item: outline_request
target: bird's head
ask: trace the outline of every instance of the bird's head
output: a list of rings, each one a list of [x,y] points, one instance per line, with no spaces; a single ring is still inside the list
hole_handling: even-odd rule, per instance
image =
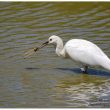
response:
[[[51,35],[53,36],[50,36],[48,40],[48,44],[51,44],[56,45],[59,39],[59,37],[55,35]]]
[[[41,48],[49,44],[57,45],[57,44],[61,39],[61,38],[55,35],[51,35],[53,36],[50,36],[46,42],[42,43],[41,47],[40,45]]]

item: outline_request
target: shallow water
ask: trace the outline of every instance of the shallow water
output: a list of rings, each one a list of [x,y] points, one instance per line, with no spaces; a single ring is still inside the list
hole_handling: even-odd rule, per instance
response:
[[[21,2],[0,2],[0,64],[0,107],[62,107],[99,107],[101,108],[110,107],[110,72],[99,68],[88,69],[88,74],[82,74],[80,70],[78,65],[74,62],[68,59],[62,60],[64,59],[60,58],[55,54],[53,46],[48,46],[44,48],[40,51],[28,59],[23,59],[23,54],[29,49],[37,46],[48,39],[48,37],[54,34],[60,36],[65,42],[73,38],[81,38],[89,40],[95,43],[102,48],[105,53],[110,57],[110,3],[105,3],[91,2],[93,3],[68,2],[64,3],[64,2],[59,3],[49,2],[35,2],[31,3]]]

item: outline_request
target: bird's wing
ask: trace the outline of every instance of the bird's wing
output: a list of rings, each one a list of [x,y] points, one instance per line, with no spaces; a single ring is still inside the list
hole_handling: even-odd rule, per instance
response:
[[[97,60],[100,59],[97,57],[101,56],[99,57],[104,56],[102,57],[106,56],[103,52],[102,50],[101,52],[101,49],[97,47],[97,49],[95,46],[87,45],[79,45],[81,46],[77,45],[67,45],[66,47],[66,51],[67,53],[73,60],[83,63],[90,65],[97,65],[98,64]]]

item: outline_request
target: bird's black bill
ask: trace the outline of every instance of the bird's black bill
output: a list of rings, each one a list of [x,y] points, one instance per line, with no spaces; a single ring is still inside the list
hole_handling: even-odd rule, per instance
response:
[[[45,42],[40,46],[32,49],[31,49],[24,54],[24,58],[26,58],[32,55],[37,51],[47,45],[48,45],[49,42],[47,41]]]
[[[48,41],[45,42],[39,47],[34,48],[34,50],[35,52],[47,45],[48,45]]]

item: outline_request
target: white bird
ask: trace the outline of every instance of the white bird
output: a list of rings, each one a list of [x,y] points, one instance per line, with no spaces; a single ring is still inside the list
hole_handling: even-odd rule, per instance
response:
[[[65,58],[65,57],[67,58],[71,58],[72,60],[77,62],[83,65],[83,68],[80,69],[84,72],[87,72],[88,66],[99,66],[104,68],[108,70],[110,70],[110,60],[104,52],[95,44],[89,41],[82,39],[72,39],[68,41],[65,45],[64,47],[63,42],[61,38],[55,35],[51,35],[53,36],[49,37],[48,41],[47,41],[44,43],[38,48],[34,48],[34,51],[36,51],[45,46],[49,44],[51,44],[55,45],[56,49],[56,54],[59,56],[61,56]]]

